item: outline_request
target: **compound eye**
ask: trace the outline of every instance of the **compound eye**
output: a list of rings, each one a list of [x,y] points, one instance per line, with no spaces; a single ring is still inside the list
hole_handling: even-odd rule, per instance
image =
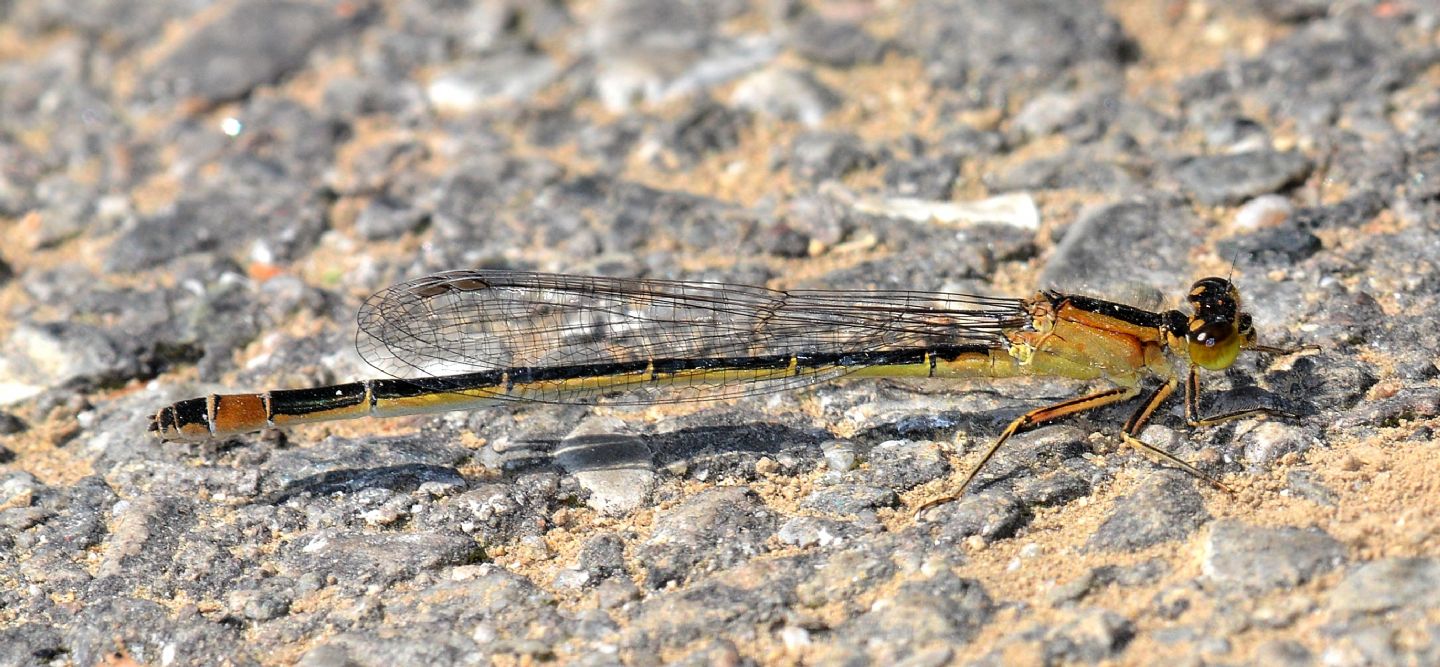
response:
[[[1224,343],[1227,339],[1235,333],[1235,328],[1228,323],[1207,323],[1197,329],[1193,329],[1189,334],[1192,343],[1202,345],[1208,348]]]
[[[1192,319],[1188,335],[1189,343],[1189,356],[1195,363],[1209,370],[1219,370],[1227,367],[1233,363],[1241,348],[1241,337],[1238,333],[1235,321],[1208,322],[1200,319]]]
[[[1238,334],[1247,346],[1253,344],[1257,337],[1253,324],[1251,316],[1247,313],[1241,313],[1238,323]]]

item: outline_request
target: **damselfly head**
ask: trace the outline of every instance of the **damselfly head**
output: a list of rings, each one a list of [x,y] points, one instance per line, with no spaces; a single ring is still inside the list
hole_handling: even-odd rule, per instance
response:
[[[1241,312],[1241,300],[1238,291],[1230,281],[1217,277],[1209,277],[1196,282],[1187,296],[1192,312],[1185,332],[1191,360],[1208,370],[1220,370],[1230,366],[1243,348],[1254,341],[1255,333],[1249,316]]]

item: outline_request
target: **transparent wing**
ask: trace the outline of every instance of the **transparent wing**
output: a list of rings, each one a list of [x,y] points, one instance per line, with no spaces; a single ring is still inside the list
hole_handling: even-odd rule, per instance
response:
[[[1004,347],[1003,331],[1025,325],[1023,302],[1017,299],[912,291],[782,291],[736,284],[579,276],[498,270],[444,272],[392,286],[370,297],[358,312],[357,347],[363,359],[380,371],[397,378],[436,377],[465,373],[582,367],[594,370],[598,379],[516,397],[530,400],[590,404],[603,395],[656,385],[645,377],[623,382],[603,381],[604,367],[664,360],[700,360],[714,370],[689,373],[663,384],[669,398],[649,396],[625,402],[683,401],[743,396],[803,386],[853,372],[856,366],[814,366],[761,371],[740,369],[746,362],[795,355],[810,357],[973,344]]]

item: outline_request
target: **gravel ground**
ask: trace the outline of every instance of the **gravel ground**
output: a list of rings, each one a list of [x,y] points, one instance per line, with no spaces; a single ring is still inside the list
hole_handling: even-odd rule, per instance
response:
[[[1440,333],[1440,9],[1428,0],[1057,1],[665,0],[532,1],[309,0],[0,1],[0,664],[502,664],[1411,664],[1440,664]],[[1010,418],[1084,388],[1058,379],[978,385],[859,381],[740,401],[636,409],[519,405],[449,415],[333,423],[196,445],[156,442],[144,429],[164,403],[216,391],[310,386],[368,376],[352,346],[354,309],[373,290],[433,271],[469,266],[733,281],[784,287],[893,287],[1018,295],[1049,287],[1171,308],[1196,277],[1234,274],[1266,343],[1321,347],[1292,357],[1252,356],[1204,379],[1206,412],[1264,404],[1298,413],[1299,420],[1246,420],[1194,431],[1170,404],[1144,436],[1234,487],[1230,496],[1122,447],[1122,407],[1017,436],[962,499],[913,515],[948,489]]]

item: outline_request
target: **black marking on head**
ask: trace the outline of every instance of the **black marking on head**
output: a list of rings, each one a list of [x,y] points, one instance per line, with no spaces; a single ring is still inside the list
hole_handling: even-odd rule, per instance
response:
[[[1210,277],[1196,282],[1186,298],[1194,311],[1187,328],[1188,334],[1194,342],[1211,345],[1216,337],[1228,336],[1237,328],[1240,311],[1240,301],[1238,292],[1231,282],[1222,278]]]

